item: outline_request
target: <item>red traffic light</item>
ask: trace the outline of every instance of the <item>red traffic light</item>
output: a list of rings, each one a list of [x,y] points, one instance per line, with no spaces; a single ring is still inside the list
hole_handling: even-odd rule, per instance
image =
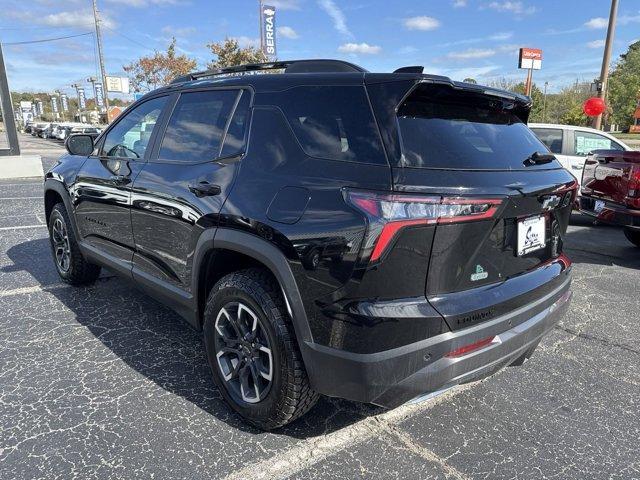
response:
[[[583,105],[583,110],[586,115],[591,117],[600,115],[605,111],[606,107],[605,103],[603,99],[598,97],[593,97],[586,100]]]

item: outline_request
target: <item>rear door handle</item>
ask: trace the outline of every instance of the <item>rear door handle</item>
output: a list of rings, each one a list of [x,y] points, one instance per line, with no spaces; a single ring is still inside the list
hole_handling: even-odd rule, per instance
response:
[[[221,193],[221,189],[220,185],[210,184],[207,182],[202,182],[195,185],[191,185],[188,189],[198,197],[213,196],[217,195]]]

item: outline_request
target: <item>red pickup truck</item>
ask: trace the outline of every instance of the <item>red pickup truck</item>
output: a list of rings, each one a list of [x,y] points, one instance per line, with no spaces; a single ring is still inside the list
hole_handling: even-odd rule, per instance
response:
[[[583,172],[580,202],[580,212],[595,217],[600,221],[622,226],[627,239],[640,248],[640,151],[596,150],[590,154],[587,158]]]

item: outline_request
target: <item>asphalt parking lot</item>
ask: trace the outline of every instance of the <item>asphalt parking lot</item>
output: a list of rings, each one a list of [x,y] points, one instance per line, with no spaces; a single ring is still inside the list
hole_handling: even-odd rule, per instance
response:
[[[568,233],[566,251],[574,263],[574,299],[569,313],[522,368],[509,368],[484,381],[451,390],[435,399],[390,410],[324,398],[305,418],[275,433],[264,433],[246,426],[224,403],[212,383],[200,337],[172,312],[106,271],[95,285],[82,289],[60,284],[52,262],[43,212],[40,179],[0,181],[0,478],[212,478],[219,479],[324,478],[427,479],[640,478],[640,249],[633,247],[616,227],[594,226],[586,218],[575,215]],[[50,141],[21,136],[23,149],[43,154],[43,163],[48,166],[63,149]]]

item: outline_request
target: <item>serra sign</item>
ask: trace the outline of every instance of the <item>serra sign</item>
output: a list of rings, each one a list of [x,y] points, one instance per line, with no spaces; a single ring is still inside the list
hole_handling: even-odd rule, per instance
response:
[[[532,69],[537,70],[541,69],[542,57],[542,50],[538,49],[530,48],[520,48],[519,53],[519,68],[524,69]]]
[[[266,5],[262,5],[261,8],[261,44],[262,52],[267,56],[276,56],[275,11],[275,7]]]

